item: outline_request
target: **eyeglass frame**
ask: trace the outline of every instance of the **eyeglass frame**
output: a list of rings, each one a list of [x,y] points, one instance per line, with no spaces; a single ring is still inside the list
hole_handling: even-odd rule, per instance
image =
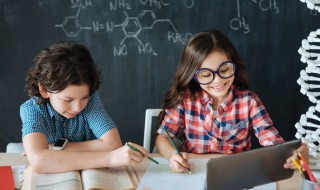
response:
[[[223,62],[221,63],[216,71],[212,70],[209,68],[201,68],[197,70],[193,77],[193,79],[197,82],[202,85],[206,85],[210,83],[215,79],[215,77],[216,73],[220,78],[226,79],[231,77],[235,75],[237,69],[237,65],[233,62],[228,60],[228,61]],[[234,67],[234,72],[231,76],[227,77],[222,77],[219,73],[219,71],[222,65],[226,63],[231,63]],[[196,77],[199,72],[203,70],[209,70],[213,75],[213,77],[211,81],[207,83],[200,83],[197,78],[198,77]]]

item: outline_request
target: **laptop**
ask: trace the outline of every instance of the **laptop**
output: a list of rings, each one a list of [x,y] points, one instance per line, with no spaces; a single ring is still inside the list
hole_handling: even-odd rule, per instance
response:
[[[260,148],[244,152],[211,159],[207,162],[207,168],[206,181],[203,189],[210,190],[224,190],[249,189],[261,185],[278,181],[292,177],[294,170],[290,169],[285,169],[283,166],[288,158],[292,155],[297,148],[301,146],[301,140],[292,140],[281,144]]]

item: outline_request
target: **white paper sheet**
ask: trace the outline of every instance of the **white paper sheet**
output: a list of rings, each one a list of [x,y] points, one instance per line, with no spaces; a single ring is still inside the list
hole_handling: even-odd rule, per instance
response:
[[[24,177],[25,165],[20,165],[16,166],[11,166],[14,179],[15,190],[16,189],[20,189],[23,181],[24,179]]]
[[[172,172],[169,166],[169,162],[164,158],[157,158],[159,165],[152,162],[151,161],[146,172],[139,184],[136,190],[164,190],[162,189],[171,190],[176,190],[180,189],[189,190],[193,190],[197,189],[201,190],[204,188],[206,176],[206,164],[208,161],[208,159],[189,159],[189,163],[191,164],[191,169],[193,173],[191,176],[189,173],[176,173]],[[249,190],[272,190],[276,189],[276,182],[270,183],[255,187]]]
[[[191,166],[190,168],[193,173],[191,176],[189,173],[176,173],[172,172],[168,162],[165,158],[156,158],[160,165],[154,164],[156,163],[151,162],[146,172],[138,186],[136,190],[144,190],[148,189],[157,190],[161,190],[165,189],[167,190],[172,189],[179,190],[177,189],[192,190],[199,189],[199,190],[203,189],[206,177],[206,164],[208,161],[208,159],[188,159]]]

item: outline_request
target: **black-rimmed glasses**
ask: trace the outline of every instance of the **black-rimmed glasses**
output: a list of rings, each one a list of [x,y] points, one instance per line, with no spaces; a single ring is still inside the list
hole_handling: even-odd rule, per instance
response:
[[[214,80],[215,76],[215,74],[218,74],[220,78],[226,79],[231,77],[235,74],[236,70],[236,64],[230,61],[226,61],[221,64],[220,65],[216,71],[214,71],[208,68],[202,68],[197,70],[193,78],[199,83],[203,85],[209,84],[210,83]]]

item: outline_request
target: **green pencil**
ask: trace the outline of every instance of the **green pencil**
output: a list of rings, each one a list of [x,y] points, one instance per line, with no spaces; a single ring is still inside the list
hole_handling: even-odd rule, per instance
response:
[[[178,154],[182,157],[181,153],[180,152],[175,145],[171,137],[167,131],[167,130],[168,129],[164,128],[165,131],[167,136],[168,136],[168,138],[170,141],[172,145]],[[192,172],[189,167],[188,170],[189,174],[192,174]]]
[[[135,151],[136,151],[142,154],[143,157],[144,155],[140,150],[133,146],[128,143],[126,143],[126,145]],[[152,158],[148,156],[147,158],[157,164],[159,164],[159,162],[158,162]]]

